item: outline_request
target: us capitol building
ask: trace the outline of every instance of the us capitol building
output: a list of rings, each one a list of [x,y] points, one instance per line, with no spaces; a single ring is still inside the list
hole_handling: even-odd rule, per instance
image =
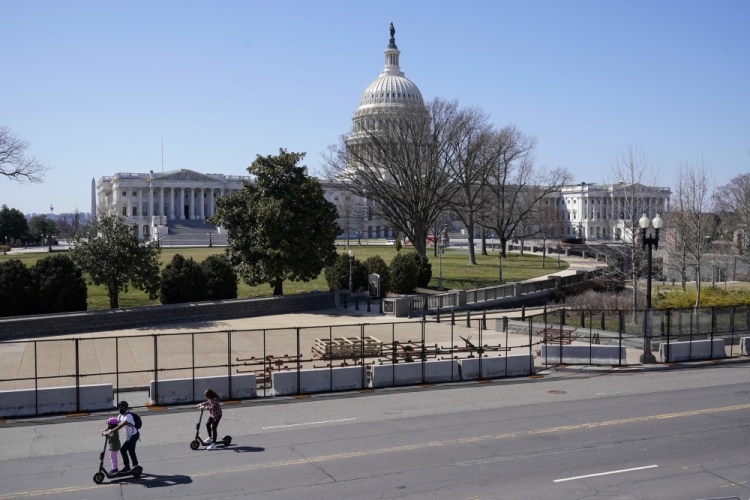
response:
[[[218,235],[217,228],[205,224],[205,220],[214,214],[217,199],[242,189],[243,183],[252,179],[248,176],[228,176],[220,174],[209,174],[184,169],[161,173],[116,173],[92,182],[92,215],[102,211],[119,214],[127,224],[131,224],[143,240],[163,240],[181,228],[205,235],[212,231]],[[589,241],[609,241],[630,240],[626,217],[631,217],[620,208],[633,205],[635,201],[626,199],[628,192],[636,192],[623,182],[611,185],[581,183],[564,187],[543,201],[557,215],[558,237],[584,238]],[[352,120],[352,132],[347,139],[348,144],[357,143],[363,129],[386,123],[389,116],[424,104],[420,90],[401,70],[399,61],[400,51],[395,44],[395,30],[391,24],[389,42],[384,52],[385,64],[381,73],[366,86]],[[339,224],[344,231],[343,237],[370,239],[395,237],[395,230],[375,215],[377,211],[372,201],[349,194],[332,183],[323,182],[326,198],[337,206],[339,213]],[[670,188],[638,186],[635,213],[636,221],[642,212],[652,217],[658,212],[663,216],[669,211]]]

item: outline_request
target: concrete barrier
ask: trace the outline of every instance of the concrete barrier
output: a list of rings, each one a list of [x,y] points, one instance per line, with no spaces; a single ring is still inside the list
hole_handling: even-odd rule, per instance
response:
[[[523,376],[531,374],[532,359],[530,355],[515,355],[503,357],[488,357],[482,358],[481,367],[481,378],[479,371],[480,367],[479,358],[468,358],[458,360],[460,368],[461,380],[467,381],[482,378],[488,379],[495,378],[500,378],[508,376]]]
[[[375,388],[395,386],[413,385],[423,383],[436,383],[456,381],[460,380],[460,374],[457,360],[435,360],[431,361],[375,365],[371,366],[371,374],[370,387]],[[423,366],[424,368],[424,380],[423,377]]]
[[[615,365],[626,362],[626,347],[622,347],[609,345],[564,345],[544,344],[541,349],[541,362],[544,364],[554,364],[558,363],[569,364]],[[562,359],[560,350],[562,346]]]
[[[744,355],[750,355],[750,337],[741,337],[740,340],[741,354]]]
[[[159,379],[158,384],[158,399],[156,391],[156,381],[151,380],[149,386],[150,404],[164,404],[187,403],[205,400],[203,393],[206,388],[211,388],[218,394],[221,399],[245,399],[257,397],[256,378],[255,374],[240,374],[232,376],[232,391],[229,395],[229,385],[227,376],[195,377],[195,385],[192,378],[172,379]]]
[[[670,342],[668,356],[667,355],[667,343],[661,343],[659,347],[660,362],[676,362],[690,360],[715,359],[726,357],[724,339],[717,339],[709,340]]]
[[[89,411],[113,409],[113,384],[80,385],[78,393],[80,400],[78,408],[76,404],[76,386],[70,386],[38,389],[35,396],[35,389],[28,389],[4,391],[0,391],[0,416],[5,417],[23,416],[80,411]]]
[[[350,367],[320,368],[300,370],[299,375],[299,389],[297,385],[297,371],[280,371],[272,373],[272,395],[276,396],[334,391],[340,391],[360,389],[364,388],[363,383],[363,366],[352,366]]]

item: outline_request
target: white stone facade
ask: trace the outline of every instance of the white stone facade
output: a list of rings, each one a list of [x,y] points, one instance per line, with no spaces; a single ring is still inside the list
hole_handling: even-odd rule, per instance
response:
[[[184,169],[161,173],[117,173],[111,176],[101,177],[96,184],[96,208],[98,212],[114,213],[120,215],[126,223],[131,224],[138,229],[138,236],[145,240],[155,239],[166,234],[169,221],[183,221],[187,220],[204,221],[215,213],[216,199],[242,189],[244,181],[250,181],[250,176],[228,176],[220,174],[204,174],[189,170]]]
[[[627,184],[621,183],[607,185],[582,183],[563,187],[558,194],[550,196],[549,200],[562,218],[560,238],[582,238],[588,241],[616,241],[633,242],[632,227],[637,226],[637,221],[644,213],[651,219],[658,213],[664,218],[669,211],[670,188]]]

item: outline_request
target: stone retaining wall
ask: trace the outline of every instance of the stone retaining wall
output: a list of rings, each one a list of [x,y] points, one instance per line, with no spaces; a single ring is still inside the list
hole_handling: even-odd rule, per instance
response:
[[[313,292],[302,294],[253,299],[243,299],[149,306],[59,314],[54,314],[4,318],[0,319],[0,340],[10,340],[31,337],[124,329],[163,324],[196,321],[210,321],[278,314],[294,313],[332,308],[336,306],[333,292]]]

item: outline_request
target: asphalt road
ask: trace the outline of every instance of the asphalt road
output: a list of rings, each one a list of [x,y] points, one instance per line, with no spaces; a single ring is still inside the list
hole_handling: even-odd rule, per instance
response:
[[[0,498],[218,498],[243,497],[270,499],[394,498],[497,499],[656,499],[750,498],[750,363],[656,372],[593,374],[551,373],[540,379],[517,379],[478,384],[427,387],[226,405],[219,433],[232,435],[235,444],[225,449],[191,451],[188,445],[194,434],[198,411],[187,407],[143,413],[144,426],[137,452],[145,473],[139,480],[127,479],[95,485],[91,479],[97,468],[105,416],[35,419],[21,423],[8,422],[0,426]]]

